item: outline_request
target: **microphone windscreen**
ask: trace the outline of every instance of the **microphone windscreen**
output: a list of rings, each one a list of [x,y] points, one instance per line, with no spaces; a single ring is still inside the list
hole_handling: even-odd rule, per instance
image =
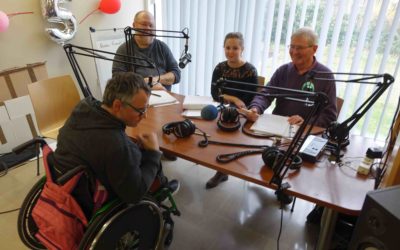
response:
[[[210,104],[202,108],[201,113],[201,115],[202,119],[207,120],[214,120],[218,115],[218,110],[215,106]]]

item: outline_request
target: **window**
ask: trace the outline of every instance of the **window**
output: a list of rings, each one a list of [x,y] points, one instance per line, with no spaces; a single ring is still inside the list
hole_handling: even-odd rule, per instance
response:
[[[400,5],[398,1],[392,0],[373,1],[351,0],[318,0],[314,1],[302,0],[287,1],[263,0],[155,0],[155,11],[158,29],[181,30],[188,26],[190,36],[189,51],[192,55],[192,61],[182,72],[181,82],[173,87],[174,91],[182,94],[199,95],[210,95],[211,76],[214,66],[219,62],[225,60],[223,53],[223,39],[225,34],[232,31],[239,31],[243,33],[245,40],[244,58],[256,66],[260,75],[269,79],[276,68],[290,61],[288,47],[293,30],[303,26],[308,26],[314,29],[319,36],[319,48],[316,55],[318,60],[329,67],[334,72],[387,73],[397,78],[399,68],[400,42],[399,22],[400,18]],[[399,98],[399,87],[396,80],[352,130],[352,133],[383,140],[388,133]],[[374,87],[369,85],[341,83],[337,82],[337,95],[345,100],[340,116],[339,121],[345,120],[365,101],[372,92]],[[164,39],[178,59],[184,45],[180,39]]]

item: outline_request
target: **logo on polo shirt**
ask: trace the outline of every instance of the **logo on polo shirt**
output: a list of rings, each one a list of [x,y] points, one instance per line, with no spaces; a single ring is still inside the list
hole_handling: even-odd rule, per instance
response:
[[[305,82],[302,86],[301,89],[301,90],[310,92],[314,92],[315,89],[314,84],[310,81]]]

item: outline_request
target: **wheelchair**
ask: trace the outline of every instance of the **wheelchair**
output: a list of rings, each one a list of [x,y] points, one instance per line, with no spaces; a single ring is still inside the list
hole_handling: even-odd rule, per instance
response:
[[[97,250],[104,249],[163,249],[171,244],[173,236],[173,229],[174,223],[170,215],[181,215],[168,188],[162,188],[153,195],[147,196],[137,204],[127,204],[116,199],[107,202],[94,212],[88,223],[81,241],[79,245],[79,249],[93,249]],[[46,176],[43,176],[31,189],[24,200],[19,212],[17,224],[18,233],[23,243],[30,249],[46,249],[34,235],[39,231],[32,217],[32,211],[39,198],[44,186],[46,182]],[[43,138],[39,137],[31,140],[12,150],[16,153],[20,152],[30,145],[35,144],[43,149],[43,156],[48,158],[53,153]],[[57,179],[57,183],[61,184],[70,178],[78,170],[75,170],[64,175]],[[167,198],[171,205],[167,206],[158,201],[155,197],[160,197]],[[51,161],[43,161],[51,168]]]

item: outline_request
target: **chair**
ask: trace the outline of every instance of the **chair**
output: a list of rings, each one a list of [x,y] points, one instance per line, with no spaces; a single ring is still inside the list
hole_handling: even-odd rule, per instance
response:
[[[98,209],[94,213],[88,220],[89,221],[79,245],[79,249],[162,249],[172,243],[173,226],[173,222],[171,218],[171,213],[179,216],[180,214],[168,188],[164,188],[155,194],[163,197],[167,196],[172,205],[168,207],[151,197],[147,197],[136,204],[127,204],[116,199],[110,201],[104,204]],[[41,197],[41,193],[48,177],[44,176],[34,185],[25,198],[21,206],[18,217],[17,225],[18,233],[23,243],[30,249],[46,249],[37,236],[38,228],[32,216],[32,212],[38,201]],[[32,144],[39,144],[42,148],[44,156],[44,165],[51,173],[54,168],[51,158],[53,152],[43,138],[35,138],[13,149],[16,154]],[[76,168],[54,180],[58,185],[62,185],[78,173]],[[81,178],[88,178],[87,175],[82,175]]]
[[[28,84],[28,91],[31,99],[35,114],[40,134],[45,137],[48,137],[53,139],[57,139],[58,131],[64,124],[66,120],[69,116],[73,109],[80,100],[80,97],[74,82],[69,74],[64,76],[56,77],[38,81],[30,84]]]
[[[343,99],[339,97],[336,98],[337,112],[337,117],[339,117],[340,112],[343,105],[344,99]]]
[[[265,84],[265,77],[261,76],[258,76],[258,85],[260,86],[264,86]],[[258,91],[261,91],[262,89],[263,88],[258,88]]]

